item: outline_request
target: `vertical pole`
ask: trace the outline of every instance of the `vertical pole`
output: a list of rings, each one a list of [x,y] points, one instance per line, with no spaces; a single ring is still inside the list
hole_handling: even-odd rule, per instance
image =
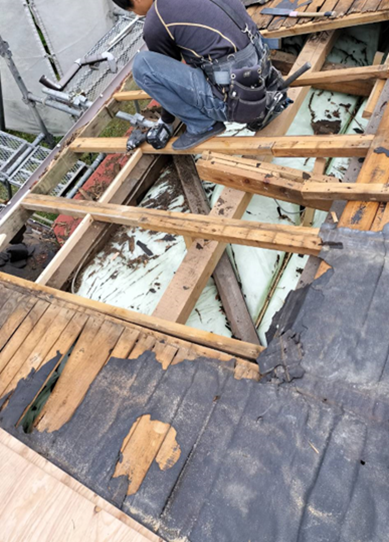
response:
[[[31,100],[29,92],[13,60],[11,51],[7,42],[3,40],[0,35],[0,56],[4,58],[20,90],[23,97],[23,101],[30,107],[41,130],[45,137],[45,139],[49,145],[54,146],[55,142],[53,135],[48,130],[36,107],[35,102]]]
[[[1,71],[0,74],[0,129],[1,131],[5,131],[6,128],[5,123],[5,116],[3,99],[2,88],[1,75]]]

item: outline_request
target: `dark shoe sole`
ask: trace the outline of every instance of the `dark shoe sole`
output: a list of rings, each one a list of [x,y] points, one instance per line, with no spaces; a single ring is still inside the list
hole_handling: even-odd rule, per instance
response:
[[[195,135],[191,135],[186,132],[183,134],[173,143],[172,148],[178,151],[183,150],[187,150],[191,148],[195,147],[204,142],[222,133],[227,129],[224,123],[219,122],[214,125],[213,129],[203,133]]]

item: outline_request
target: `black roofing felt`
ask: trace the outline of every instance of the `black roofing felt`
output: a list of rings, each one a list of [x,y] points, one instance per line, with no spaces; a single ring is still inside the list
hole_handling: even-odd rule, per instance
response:
[[[278,321],[278,329],[269,347],[258,360],[265,377],[259,382],[233,379],[233,364],[203,359],[183,362],[164,371],[151,353],[145,353],[134,361],[111,359],[98,376],[70,422],[54,433],[25,435],[18,431],[17,436],[81,481],[168,540],[182,539],[197,542],[281,542],[308,541],[375,542],[389,540],[389,440],[388,307],[389,297],[388,232],[376,233],[330,229],[325,234],[324,256],[332,268],[303,293],[292,293]],[[181,454],[176,464],[163,472],[154,461],[137,494],[126,497],[127,478],[112,479],[122,442],[135,420],[145,413],[176,428]],[[15,433],[7,420],[13,406],[20,403],[17,391],[2,414],[2,425]],[[294,306],[293,297],[299,297],[299,303]],[[30,375],[30,385],[34,386],[34,375]]]

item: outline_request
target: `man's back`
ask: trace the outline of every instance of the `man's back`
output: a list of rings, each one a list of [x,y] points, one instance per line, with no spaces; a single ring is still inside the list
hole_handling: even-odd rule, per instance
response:
[[[210,0],[155,0],[147,15],[144,30],[144,38],[149,49],[178,59],[182,56],[188,64],[196,64],[203,58],[213,60],[242,49],[248,45],[248,38],[222,9]],[[238,10],[242,17],[247,23],[249,29],[253,34],[257,31],[255,24],[248,15],[240,0],[223,0],[224,4]]]

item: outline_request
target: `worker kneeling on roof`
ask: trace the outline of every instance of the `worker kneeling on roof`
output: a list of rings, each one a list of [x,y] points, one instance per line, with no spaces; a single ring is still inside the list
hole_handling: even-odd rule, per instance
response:
[[[288,101],[285,90],[281,90],[284,82],[279,72],[270,64],[268,47],[263,42],[253,21],[240,0],[113,0],[117,5],[140,16],[146,16],[144,28],[144,38],[149,50],[137,54],[134,60],[133,75],[137,85],[158,102],[163,108],[160,120],[147,134],[147,141],[158,149],[164,148],[172,135],[174,118],[178,117],[186,126],[186,131],[172,144],[175,150],[189,149],[225,131],[225,121],[233,121],[247,124],[248,128],[254,131],[260,130],[287,107]],[[128,144],[129,151],[135,147],[130,138]]]

